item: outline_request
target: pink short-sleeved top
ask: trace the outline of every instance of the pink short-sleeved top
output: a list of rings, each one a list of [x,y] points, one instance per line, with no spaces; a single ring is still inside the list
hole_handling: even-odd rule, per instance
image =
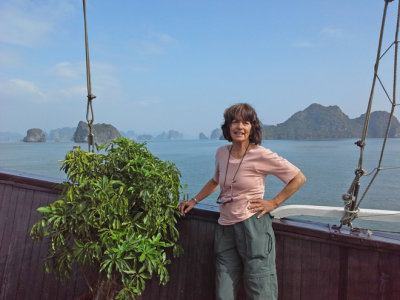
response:
[[[267,175],[274,175],[287,184],[297,175],[300,170],[288,161],[270,150],[258,145],[248,151],[245,156],[235,178],[231,188],[232,179],[234,176],[241,160],[230,156],[230,160],[226,180],[225,187],[223,187],[229,153],[230,145],[226,145],[219,148],[216,153],[215,166],[215,173],[212,179],[219,184],[222,191],[220,201],[224,202],[233,198],[232,202],[220,205],[220,215],[218,223],[222,225],[231,225],[244,220],[255,214],[248,210],[249,201],[253,199],[263,199],[265,190],[265,179]]]

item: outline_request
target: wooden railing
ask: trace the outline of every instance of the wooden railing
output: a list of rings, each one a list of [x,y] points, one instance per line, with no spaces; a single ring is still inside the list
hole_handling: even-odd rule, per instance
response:
[[[374,234],[370,236],[365,232],[353,233],[343,229],[339,232],[329,225],[297,220],[274,220],[273,224],[277,240],[277,266],[279,286],[279,299],[325,299],[345,300],[362,299],[400,299],[400,241],[395,236]],[[51,275],[45,274],[41,267],[41,261],[46,252],[47,242],[33,244],[28,231],[39,218],[36,208],[56,200],[60,192],[57,181],[0,170],[0,299],[77,299],[86,293],[87,289],[79,273],[75,273],[71,279],[61,284]],[[147,283],[147,287],[140,299],[186,299],[194,300],[214,299],[215,283],[213,245],[213,236],[218,216],[217,212],[204,209],[201,206],[179,221],[180,241],[185,250],[185,255],[174,260],[169,269],[171,278],[166,286],[159,286],[157,278]],[[242,291],[239,299],[244,299]]]

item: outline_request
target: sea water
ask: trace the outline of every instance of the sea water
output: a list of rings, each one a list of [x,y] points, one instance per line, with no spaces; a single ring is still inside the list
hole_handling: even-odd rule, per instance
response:
[[[286,141],[266,140],[261,144],[285,158],[301,169],[307,178],[306,184],[290,199],[284,204],[301,204],[343,207],[342,195],[347,192],[354,177],[354,172],[359,163],[360,149],[354,144],[355,140],[349,139],[342,140],[310,141]],[[215,151],[219,147],[228,143],[226,141],[214,140],[155,140],[147,142],[148,149],[162,160],[168,160],[176,164],[182,175],[181,184],[187,186],[184,192],[190,197],[194,196],[213,175]],[[16,142],[14,143],[0,143],[0,168],[10,169],[60,179],[66,179],[65,174],[59,170],[66,152],[76,145],[80,145],[82,149],[87,150],[87,144],[77,144],[70,142],[27,143]],[[400,169],[395,168],[380,171],[362,203],[361,208],[400,210]],[[363,168],[368,172],[372,171],[378,164],[383,139],[368,139],[363,158]],[[400,139],[389,139],[386,147],[382,165],[383,168],[400,166]],[[353,225],[375,229],[400,231],[399,224],[377,222],[355,221]],[[270,199],[285,186],[280,180],[272,176],[267,176],[266,185],[265,199]],[[360,197],[372,176],[364,176],[361,181],[361,188]],[[201,202],[210,205],[215,205],[217,192]],[[317,218],[316,220],[339,224],[339,220]]]

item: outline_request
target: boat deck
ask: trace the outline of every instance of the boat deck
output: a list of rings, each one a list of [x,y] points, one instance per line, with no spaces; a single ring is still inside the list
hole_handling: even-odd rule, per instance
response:
[[[279,286],[279,299],[315,299],[334,300],[400,299],[400,242],[397,236],[375,233],[369,236],[367,232],[353,233],[344,228],[340,232],[329,225],[292,219],[274,220],[273,224],[277,241],[277,266]],[[57,199],[60,192],[58,181],[8,171],[0,170],[0,299],[43,299],[77,299],[88,290],[78,272],[62,285],[51,275],[45,274],[41,266],[41,261],[46,252],[47,242],[33,243],[29,235],[30,228],[39,218],[36,208],[48,204]],[[188,299],[195,300],[214,299],[214,288],[213,234],[218,216],[217,212],[205,209],[199,205],[199,209],[194,209],[188,216],[181,219],[178,225],[181,236],[180,242],[185,250],[185,255],[177,259],[169,266],[170,280],[166,286],[160,287],[157,279],[148,282],[142,299]],[[239,299],[244,299],[243,292]]]

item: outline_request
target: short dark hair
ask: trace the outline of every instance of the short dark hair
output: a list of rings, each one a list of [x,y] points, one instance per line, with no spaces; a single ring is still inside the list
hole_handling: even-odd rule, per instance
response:
[[[252,124],[251,132],[249,138],[250,142],[256,145],[260,145],[262,140],[262,128],[261,123],[258,118],[256,112],[252,106],[246,103],[239,103],[234,105],[233,105],[226,109],[224,113],[224,122],[221,127],[223,134],[225,139],[231,142],[232,138],[230,134],[230,126],[232,122],[236,117],[238,115],[240,115],[244,121],[248,121]]]

